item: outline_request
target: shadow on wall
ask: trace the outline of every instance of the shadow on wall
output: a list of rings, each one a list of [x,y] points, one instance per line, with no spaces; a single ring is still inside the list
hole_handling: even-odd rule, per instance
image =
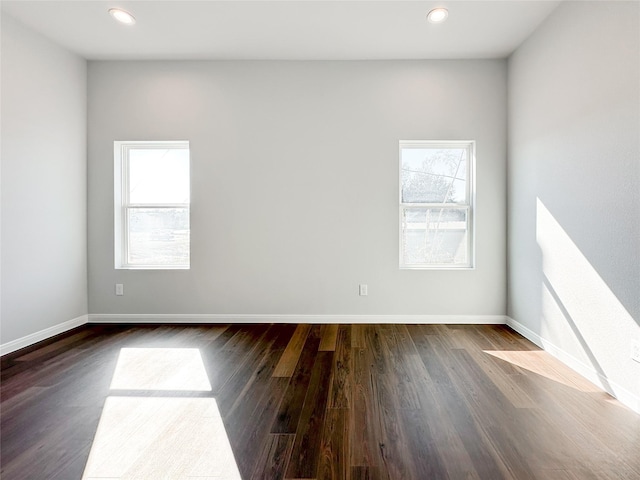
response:
[[[615,342],[620,336],[620,332],[636,332],[640,338],[640,329],[638,323],[626,309],[540,199],[536,200],[536,238],[542,257],[542,286],[540,335],[544,338],[557,340],[563,338],[564,325],[559,325],[554,319],[563,318],[571,330],[584,353],[584,357],[600,375],[605,389],[612,391],[610,386],[605,379],[615,372],[606,371],[607,367],[602,365],[593,349],[604,342]],[[565,351],[572,351],[565,345],[557,345]],[[626,352],[627,345],[619,345]],[[608,351],[616,347],[608,345]],[[609,369],[612,362],[608,361]]]

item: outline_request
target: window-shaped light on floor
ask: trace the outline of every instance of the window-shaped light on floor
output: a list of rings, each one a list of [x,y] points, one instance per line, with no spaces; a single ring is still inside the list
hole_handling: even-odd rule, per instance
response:
[[[130,478],[154,480],[161,479],[211,478],[229,480],[242,480],[240,475],[215,398],[137,397],[121,397],[113,396],[106,400],[101,418],[83,476],[84,480],[104,478]]]
[[[112,395],[106,399],[82,480],[109,479],[148,479],[213,478],[221,480],[242,480],[216,400],[211,396],[211,388],[199,348],[122,348],[119,354],[111,385]],[[131,391],[140,392],[126,397]]]
[[[199,349],[191,348],[123,348],[120,352],[110,388],[114,390],[147,390],[206,391],[211,391],[211,386],[202,359]]]

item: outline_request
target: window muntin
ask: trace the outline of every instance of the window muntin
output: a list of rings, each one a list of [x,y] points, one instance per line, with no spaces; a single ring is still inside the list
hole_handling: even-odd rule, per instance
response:
[[[124,142],[118,141],[114,143],[115,163],[115,267],[119,269],[188,269],[190,264],[190,173],[189,143],[185,141],[155,142]]]
[[[400,141],[400,269],[473,269],[473,183],[474,141],[457,142]]]

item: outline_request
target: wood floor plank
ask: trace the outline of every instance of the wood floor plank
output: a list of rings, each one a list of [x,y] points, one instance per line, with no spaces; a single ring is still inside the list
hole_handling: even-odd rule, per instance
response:
[[[405,433],[403,428],[402,411],[394,393],[394,384],[387,374],[380,374],[373,372],[373,379],[377,386],[374,399],[378,405],[377,411],[379,416],[375,421],[380,425],[381,437],[379,443],[381,458],[381,465],[388,474],[390,479],[418,478],[416,473]]]
[[[291,459],[287,471],[287,478],[316,478],[318,469],[323,422],[325,418],[331,375],[331,366],[333,358],[333,352],[318,352],[313,368],[307,392],[298,424]]]
[[[306,396],[319,346],[320,338],[319,334],[320,330],[320,326],[314,326],[309,332],[303,349],[293,374],[281,403],[275,420],[270,433],[295,434]]]
[[[446,357],[448,352],[441,341],[439,336],[431,335],[422,335],[418,329],[410,330],[421,358],[432,380],[438,399],[450,414],[451,422],[471,459],[472,463],[480,478],[510,478],[505,472],[505,468],[494,455],[494,451],[486,436],[476,423],[472,414],[465,400],[466,392],[458,389],[451,377],[452,373],[443,363],[441,358]],[[521,478],[530,478],[530,476],[524,476]]]
[[[414,478],[449,478],[448,470],[440,454],[438,447],[438,437],[435,433],[436,430],[431,428],[430,422],[425,420],[426,412],[419,410],[409,410],[399,409],[403,429],[407,438],[406,447],[408,456],[406,460],[409,463],[413,464]]]
[[[71,348],[72,345],[77,344],[83,339],[90,335],[91,331],[82,330],[67,337],[63,337],[59,340],[44,347],[14,358],[16,362],[20,362],[38,360],[42,361],[45,356],[49,356],[53,353],[64,351],[66,349]]]
[[[412,429],[425,429],[421,442],[427,442],[426,455],[419,452],[414,456],[417,472],[430,469],[432,463],[438,464],[438,456],[441,460],[440,464],[446,468],[446,474],[442,478],[458,479],[459,478],[480,480],[480,478],[466,449],[463,440],[455,427],[451,412],[439,396],[434,384],[419,356],[415,354],[405,356],[410,374],[420,393],[421,410],[414,413],[422,416],[419,418],[413,418],[415,424],[407,427],[410,435],[415,435]],[[432,450],[434,445],[437,453]]]
[[[352,466],[351,469],[351,480],[376,480],[380,479],[380,472],[378,467],[363,466]]]
[[[290,324],[277,328],[276,336],[264,351],[254,355],[255,360],[250,363],[252,367],[247,371],[251,373],[251,378],[247,378],[245,374],[237,378],[244,378],[244,384],[241,391],[236,390],[242,383],[229,389],[226,395],[218,395],[217,397],[220,407],[227,417],[235,416],[239,418],[248,418],[255,409],[256,399],[262,398],[270,393],[272,373],[295,327]],[[279,383],[288,384],[286,379]]]
[[[386,358],[386,353],[383,349],[381,337],[382,333],[379,327],[375,325],[366,326],[364,333],[366,348],[372,359],[372,364],[377,374],[383,374],[387,372],[388,368]]]
[[[379,422],[379,405],[376,399],[377,386],[373,379],[371,358],[368,350],[364,348],[352,348],[351,367],[353,374],[353,380],[351,392],[351,406],[349,431],[350,435],[350,451],[351,465],[358,467],[377,467],[366,472],[376,472],[377,478],[388,478],[388,473],[377,468],[381,465],[381,455],[380,444],[382,440],[381,426]]]
[[[23,428],[16,431],[2,429],[2,467],[0,479],[50,479],[63,480],[71,478],[79,478],[83,470],[100,414],[100,409],[64,408],[57,410],[43,410],[39,418],[25,418],[20,422]],[[19,442],[6,442],[9,435],[13,438],[18,437]],[[68,422],[71,417],[75,422]],[[12,462],[6,462],[9,457]]]
[[[294,435],[288,434],[269,434],[253,472],[251,480],[275,480],[284,478],[286,468],[293,447]]]
[[[204,354],[205,367],[207,371],[211,385],[212,391],[217,394],[225,384],[243,365],[248,359],[247,350],[251,350],[256,347],[257,343],[267,331],[268,327],[267,325],[256,326],[250,329],[240,329],[234,332],[232,329],[233,336],[210,356]],[[220,338],[225,340],[224,333]]]
[[[420,408],[419,394],[412,380],[411,376],[407,373],[406,355],[416,353],[415,346],[405,346],[398,342],[399,336],[397,335],[398,331],[394,326],[390,326],[381,340],[383,344],[383,351],[385,351],[385,362],[390,370],[388,375],[383,378],[388,378],[389,383],[393,390],[393,394],[397,401],[398,408],[415,410]]]
[[[272,376],[269,380],[269,387],[264,390],[261,395],[252,399],[251,404],[253,408],[249,412],[238,409],[229,416],[224,416],[224,421],[232,448],[243,478],[249,478],[253,473],[255,466],[264,447],[264,443],[269,437],[270,430],[286,388],[287,379]]]
[[[321,326],[321,339],[319,347],[319,351],[335,351],[339,325],[335,324],[326,324]]]
[[[297,365],[308,335],[311,329],[311,325],[305,324],[298,325],[273,374],[274,377],[291,377],[293,374]]]
[[[512,376],[525,373],[510,364],[502,361],[495,356],[477,347],[476,343],[469,340],[469,335],[465,335],[458,344],[472,357],[475,362],[491,380],[494,384],[510,402],[515,408],[535,408],[535,401],[529,397],[525,391],[518,387],[516,383],[512,381]]]
[[[589,392],[581,392],[565,385],[534,374],[513,377],[515,381],[535,399],[537,407],[551,425],[560,432],[570,432],[570,440],[573,445],[571,458],[579,460],[587,455],[584,462],[598,464],[593,470],[632,471],[640,478],[640,456],[634,454],[637,450],[632,439],[640,434],[640,417],[618,406],[609,411],[608,402],[594,400]],[[604,428],[598,419],[607,418],[608,428]],[[566,398],[567,402],[558,402],[559,397]],[[553,435],[563,437],[565,433]]]
[[[544,464],[553,466],[557,458],[557,453],[546,449],[542,450],[545,455],[542,460],[537,456],[536,443],[516,433],[522,428],[535,428],[540,426],[535,422],[527,420],[526,409],[516,409],[484,373],[465,350],[457,350],[452,352],[447,361],[450,366],[455,364],[461,373],[454,381],[460,390],[467,389],[474,391],[475,395],[468,397],[467,403],[478,424],[493,445],[505,445],[499,451],[499,456],[502,461],[517,478],[535,478],[535,472],[539,465]]]
[[[243,402],[245,394],[252,390],[255,382],[265,381],[267,376],[271,376],[274,369],[274,362],[276,356],[280,357],[292,334],[295,327],[291,325],[276,325],[270,327],[255,345],[247,354],[247,361],[242,362],[241,366],[218,390],[217,400],[219,406],[226,414],[230,414],[233,406]]]
[[[336,346],[333,367],[333,377],[330,392],[329,408],[350,408],[351,400],[351,385],[353,381],[351,369],[351,329],[346,325],[341,325],[337,333]]]
[[[352,340],[351,348],[366,348],[365,336],[364,333],[368,325],[362,324],[356,324],[350,326],[351,332],[351,342]]]
[[[39,357],[37,361],[28,361],[18,362],[22,369],[18,378],[14,378],[14,375],[2,375],[2,388],[0,392],[2,400],[9,398],[15,393],[28,386],[50,386],[58,383],[66,377],[66,371],[81,362],[91,362],[96,358],[101,357],[104,353],[112,348],[128,336],[125,330],[110,330],[111,333],[102,335],[98,334],[87,337],[87,343],[93,347],[87,351],[81,348],[70,348],[59,352],[54,356],[50,358]],[[32,367],[38,365],[37,369]]]
[[[316,478],[319,480],[334,480],[341,479],[348,480],[350,476],[349,441],[349,436],[348,432],[349,426],[349,409],[340,409],[328,408],[325,417],[320,448],[319,466]]]

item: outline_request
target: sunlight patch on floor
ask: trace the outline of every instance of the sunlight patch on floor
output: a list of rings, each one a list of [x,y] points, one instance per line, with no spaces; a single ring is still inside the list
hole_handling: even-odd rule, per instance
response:
[[[123,348],[120,352],[110,388],[121,390],[146,390],[203,391],[211,391],[211,386],[207,376],[199,349],[191,348]]]
[[[568,368],[558,363],[551,358],[550,354],[544,351],[502,351],[484,350],[483,352],[507,362],[553,381],[582,392],[597,392],[601,391],[600,389]]]
[[[212,398],[191,398],[115,397],[107,398],[83,476],[84,480],[111,478],[126,479],[171,479],[210,478],[223,480],[242,480],[240,476],[216,401]]]
[[[170,480],[191,479],[242,480],[240,475],[216,400],[211,397],[201,397],[202,393],[212,391],[199,349],[179,348],[124,348],[120,351],[111,384],[112,395],[106,398],[102,413],[83,475],[83,480],[111,479]],[[152,396],[125,396],[126,391],[146,392]],[[184,395],[199,395],[195,398]]]

